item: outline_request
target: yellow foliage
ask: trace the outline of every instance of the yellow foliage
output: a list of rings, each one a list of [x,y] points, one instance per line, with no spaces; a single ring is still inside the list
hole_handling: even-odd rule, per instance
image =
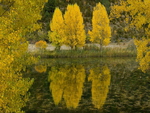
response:
[[[4,1],[3,0],[2,5],[3,7],[8,5],[10,7],[7,7],[5,13],[2,13],[4,14],[0,16],[8,15],[4,17],[6,18],[5,19],[9,18],[12,22],[12,24],[10,24],[8,28],[11,27],[15,30],[21,30],[22,34],[20,35],[24,35],[28,32],[31,32],[36,30],[40,28],[40,25],[36,21],[41,19],[41,16],[39,12],[42,10],[44,3],[48,0],[35,0],[37,1],[33,0],[28,0],[22,1],[18,0],[12,1],[14,0],[10,0],[6,1],[8,0]]]
[[[143,72],[147,72],[145,71],[150,70],[150,48],[149,43],[150,45],[150,39],[146,39],[138,40],[136,38],[134,42],[137,48],[137,61],[139,61],[140,67],[139,67]]]
[[[103,106],[106,100],[109,89],[110,81],[111,77],[109,68],[107,66],[103,66],[100,70],[99,67],[91,69],[90,72],[90,74],[88,80],[91,81],[92,81],[92,102],[95,107],[95,108],[102,109]]]
[[[65,40],[64,42],[65,44],[70,46],[72,49],[76,47],[83,47],[85,43],[85,39],[86,37],[84,28],[83,21],[82,12],[81,14],[80,9],[78,5],[76,4],[72,5],[68,5],[67,7],[67,11],[65,12],[64,19],[65,26],[64,27],[64,40]]]
[[[47,45],[48,46],[46,42],[47,41],[43,41],[41,40],[35,43],[35,45],[36,47],[42,49],[46,49]]]
[[[11,113],[9,112],[20,113],[24,111],[20,110],[24,107],[28,99],[27,91],[28,91],[33,82],[33,80],[25,79],[22,77],[22,73],[21,72],[26,70],[26,65],[30,65],[34,60],[34,58],[30,56],[26,53],[27,49],[28,43],[25,38],[25,33],[30,32],[37,30],[40,26],[37,22],[41,17],[40,12],[46,0],[40,1],[42,0],[1,0],[0,7],[0,19],[0,112],[3,113]]]
[[[145,72],[145,71],[149,69],[150,64],[149,55],[150,50],[148,46],[146,45],[149,43],[150,35],[150,10],[149,12],[150,6],[150,0],[124,0],[126,1],[121,1],[120,4],[112,6],[111,9],[111,15],[110,13],[111,19],[112,19],[121,17],[123,13],[128,26],[132,28],[136,28],[137,32],[137,33],[142,31],[142,36],[143,34],[142,38],[141,35],[136,35],[135,40],[135,44],[137,47],[137,60],[140,64],[140,69]]]
[[[57,7],[54,12],[52,20],[50,23],[50,26],[51,32],[48,33],[50,41],[53,43],[51,44],[55,44],[54,45],[59,47],[63,44],[64,40],[63,33],[64,35],[64,21],[61,10]]]
[[[35,70],[40,73],[46,72],[47,68],[46,66],[41,65],[37,65],[36,67],[35,65]]]
[[[79,65],[76,65],[68,66],[70,65],[62,67],[52,67],[51,71],[49,73],[50,89],[52,93],[53,99],[55,104],[57,105],[61,102],[62,98],[64,98],[67,108],[76,108],[78,105],[81,98],[82,92],[83,84],[85,80],[85,70],[83,66]]]
[[[101,46],[104,45],[108,45],[110,42],[111,33],[111,29],[109,25],[109,20],[107,12],[104,6],[100,3],[99,3],[95,6],[97,7],[94,7],[92,22],[92,31],[89,31],[90,39],[91,42],[99,43]]]
[[[128,0],[120,2],[120,4],[119,5],[115,5],[111,7],[111,16],[110,14],[111,19],[118,18],[122,15],[123,12],[127,20],[126,22],[130,22],[129,23],[131,26],[135,26],[137,30],[138,28],[138,30],[145,27],[143,25],[149,22],[150,12],[148,11],[150,7],[150,1],[148,0],[143,0],[145,1],[139,0]],[[130,21],[129,20],[130,17]]]

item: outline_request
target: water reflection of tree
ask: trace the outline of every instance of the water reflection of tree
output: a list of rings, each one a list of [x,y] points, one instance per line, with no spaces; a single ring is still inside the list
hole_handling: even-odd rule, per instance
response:
[[[53,99],[55,104],[57,105],[62,101],[62,97],[63,98],[66,104],[67,108],[75,108],[77,107],[79,102],[81,98],[82,92],[83,84],[85,80],[85,70],[83,66],[81,65],[67,65],[63,67],[52,67],[50,72],[49,73],[50,89],[52,93]]]
[[[109,91],[110,79],[111,77],[109,68],[106,66],[102,66],[104,67],[100,67],[94,68],[90,70],[90,74],[88,80],[91,81],[92,81],[92,103],[94,104],[95,108],[101,109],[103,106],[106,100],[108,91]]]
[[[45,65],[37,65],[34,67],[37,72],[41,73],[46,72],[47,68],[47,66]]]

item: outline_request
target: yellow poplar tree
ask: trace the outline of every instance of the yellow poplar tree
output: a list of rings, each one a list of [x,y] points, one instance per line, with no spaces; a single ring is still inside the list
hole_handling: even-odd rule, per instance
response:
[[[126,24],[127,22],[127,27],[124,29],[128,30],[128,28],[133,28],[137,30],[137,34],[133,34],[137,36],[132,37],[136,40],[134,41],[137,48],[137,61],[138,61],[140,65],[140,69],[144,72],[146,72],[146,70],[150,70],[150,45],[149,47],[150,41],[150,10],[149,12],[150,6],[150,0],[127,0],[119,2],[119,4],[115,5],[114,4],[111,8],[111,16],[110,14],[111,19],[119,18],[123,15],[125,18]],[[142,31],[142,36],[138,33],[141,33]]]
[[[52,44],[56,46],[56,49],[60,49],[61,45],[63,44],[64,40],[63,33],[64,35],[63,31],[64,33],[64,21],[61,10],[57,7],[54,12],[52,20],[50,23],[50,25],[51,33],[49,30],[48,36],[49,34],[49,39],[52,43]]]
[[[109,20],[107,12],[105,7],[100,3],[96,4],[96,7],[94,7],[92,21],[92,31],[89,31],[90,41],[93,42],[100,44],[100,49],[102,46],[103,45],[108,45],[110,42],[111,33],[111,29],[109,25]]]
[[[100,48],[102,48],[102,45],[108,45],[110,42],[111,33],[111,29],[109,25],[109,20],[107,12],[105,7],[100,3],[96,4],[96,7],[94,7],[92,21],[92,31],[89,31],[90,41],[93,42],[100,44]]]
[[[82,12],[81,14],[80,9],[78,5],[76,4],[72,5],[68,5],[67,7],[67,10],[64,15],[64,24],[65,22],[64,31],[64,35],[65,41],[64,43],[69,46],[73,49],[77,48],[78,47],[83,47],[85,43],[85,39],[86,37],[84,28],[83,21]]]

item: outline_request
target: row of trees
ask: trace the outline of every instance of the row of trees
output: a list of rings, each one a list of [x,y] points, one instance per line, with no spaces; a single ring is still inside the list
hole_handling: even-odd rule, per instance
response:
[[[127,34],[128,32],[130,35],[130,31],[134,32],[131,37],[134,37],[136,48],[137,46],[137,61],[139,61],[141,70],[144,72],[150,68],[149,62],[150,56],[149,58],[150,50],[149,52],[150,47],[149,45],[150,41],[149,36],[150,38],[150,32],[149,34],[150,27],[149,22],[150,24],[150,18],[149,20],[150,15],[149,11],[150,7],[150,1],[148,0],[136,0],[134,1],[130,0],[126,0],[124,1],[116,2],[111,8],[110,15],[110,19],[111,21],[119,19],[124,20],[122,21],[126,23],[123,31]],[[63,17],[61,11],[57,7],[54,13],[53,18],[50,24],[51,32],[49,32],[50,41],[55,45],[59,47],[63,44],[69,45],[73,48],[80,46],[84,46],[85,42],[85,33],[83,23],[83,19],[80,13],[80,18],[81,19],[76,19],[79,18],[78,16],[72,16],[72,14],[75,15],[77,11],[74,7],[78,7],[76,3],[75,5],[68,5],[67,10]],[[103,44],[106,45],[110,42],[111,31],[110,30],[108,15],[107,15],[105,7],[99,3],[94,8],[93,12],[92,25],[92,31],[89,31],[88,34],[90,37],[90,41],[98,43],[102,46]],[[60,11],[60,14],[58,13],[57,17],[61,17],[61,23],[63,24],[59,24],[60,20],[55,19],[56,11]],[[74,8],[73,9],[70,17],[68,16],[67,15],[70,10],[71,13],[71,9],[70,7]],[[76,20],[80,20],[80,24],[76,24],[79,22]],[[58,26],[54,29],[53,30],[53,26]],[[80,30],[80,34],[79,36],[79,32]]]
[[[49,38],[53,45],[54,44],[58,49],[64,44],[69,46],[73,49],[74,49],[78,47],[83,47],[85,43],[86,38],[86,34],[84,28],[82,13],[81,14],[80,9],[78,5],[76,4],[72,5],[68,5],[64,15],[62,14],[61,10],[57,7],[54,12],[52,20],[50,24],[50,28],[51,30],[49,33]],[[94,9],[93,13],[92,24],[93,28],[91,32],[90,30],[88,34],[91,38],[90,39],[91,42],[99,43],[101,46],[109,44],[111,35],[111,30],[109,24],[109,20],[107,12],[104,6],[100,3],[98,3]]]

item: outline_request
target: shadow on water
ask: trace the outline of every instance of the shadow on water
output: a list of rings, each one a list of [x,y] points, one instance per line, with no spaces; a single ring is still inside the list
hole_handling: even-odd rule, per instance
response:
[[[137,69],[138,67],[137,63],[136,63],[134,58],[130,59],[126,58],[122,59],[114,58],[90,58],[85,59],[81,58],[75,59],[47,59],[41,60],[33,67],[31,67],[32,72],[30,77],[34,79],[34,83],[30,90],[31,95],[26,107],[25,110],[26,113],[78,113],[122,113],[146,113],[150,112],[150,73],[144,73]]]

